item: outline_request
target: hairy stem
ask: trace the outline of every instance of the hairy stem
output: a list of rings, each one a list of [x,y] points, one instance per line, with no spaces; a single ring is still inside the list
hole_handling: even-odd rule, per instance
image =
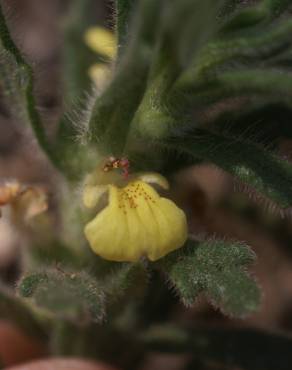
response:
[[[116,29],[118,44],[118,56],[121,56],[123,54],[126,44],[128,36],[129,28],[131,20],[133,9],[137,2],[137,0],[117,0],[115,1],[116,17]]]

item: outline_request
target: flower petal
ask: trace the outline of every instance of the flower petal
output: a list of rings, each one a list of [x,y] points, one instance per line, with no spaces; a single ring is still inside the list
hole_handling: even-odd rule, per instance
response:
[[[86,208],[91,208],[95,207],[103,194],[108,190],[108,186],[106,185],[98,185],[94,186],[86,185],[83,192],[83,202]]]
[[[48,201],[46,192],[40,187],[28,187],[24,192],[11,203],[11,206],[15,217],[21,218],[25,221],[28,221],[38,215],[48,210]]]
[[[138,250],[131,247],[130,242],[130,232],[127,218],[122,208],[119,208],[118,195],[118,188],[110,185],[109,194],[109,205],[102,211],[90,222],[85,226],[85,234],[89,242],[91,247],[95,253],[108,260],[119,261],[137,261],[140,256]]]
[[[186,217],[183,211],[176,206],[175,203],[168,199],[159,196],[157,192],[149,185],[145,183],[142,183],[142,187],[146,194],[151,198],[147,200],[139,198],[139,206],[137,207],[137,211],[143,224],[143,227],[148,229],[148,243],[145,253],[150,260],[154,261],[164,256],[172,251],[181,247],[187,239],[187,226]]]
[[[117,261],[137,261],[140,257],[147,256],[150,260],[154,261],[162,257],[168,253],[182,246],[187,238],[187,227],[185,214],[170,200],[165,198],[161,198],[157,192],[147,183],[138,180],[130,183],[125,187],[120,189],[115,186],[109,186],[109,205],[102,211],[90,222],[85,226],[85,234],[94,252],[106,259]]]
[[[146,172],[144,173],[138,174],[136,177],[141,180],[147,183],[152,184],[156,184],[160,186],[162,188],[166,190],[170,189],[169,188],[169,184],[166,178],[163,176],[157,173],[153,172]]]
[[[158,222],[159,226],[160,234],[160,243],[153,246],[148,252],[148,258],[153,261],[154,261],[164,256],[172,251],[177,249],[182,246],[185,242],[187,238],[187,228],[186,217],[183,211],[176,206],[171,200],[164,198],[160,198],[155,208],[156,218]]]

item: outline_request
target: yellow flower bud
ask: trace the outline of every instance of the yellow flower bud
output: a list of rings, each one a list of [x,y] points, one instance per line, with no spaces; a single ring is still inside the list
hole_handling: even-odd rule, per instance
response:
[[[89,75],[91,79],[94,83],[97,88],[104,88],[109,82],[111,78],[112,73],[111,69],[107,64],[97,63],[96,63],[89,68]]]
[[[88,46],[95,52],[112,60],[115,59],[117,51],[117,44],[115,36],[111,31],[105,28],[96,26],[97,27],[92,27],[87,30],[85,34],[85,41]]]

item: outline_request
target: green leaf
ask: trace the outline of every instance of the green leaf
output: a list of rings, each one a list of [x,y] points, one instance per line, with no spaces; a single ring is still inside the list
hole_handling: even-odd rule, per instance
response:
[[[90,142],[98,144],[98,149],[107,155],[110,153],[119,156],[123,152],[129,128],[130,123],[144,93],[146,86],[149,69],[157,34],[157,28],[159,25],[159,18],[161,3],[156,0],[144,0],[139,3],[138,9],[133,17],[133,22],[131,32],[134,35],[118,65],[117,70],[109,86],[97,100],[92,110],[89,126],[88,138]]]
[[[255,257],[254,253],[247,247],[241,243],[237,242],[227,242],[219,240],[209,240],[201,243],[188,242],[186,247],[168,256],[160,262],[158,264],[167,275],[170,283],[179,294],[184,304],[189,306],[194,304],[199,294],[204,293],[216,308],[217,307],[224,313],[231,316],[239,317],[243,317],[253,312],[257,309],[260,302],[260,291],[256,284],[246,271],[246,267],[254,261]]]
[[[174,141],[166,144],[167,148],[181,154],[185,154],[197,160],[198,158],[204,161],[213,163],[237,178],[242,183],[247,184],[261,194],[275,202],[280,207],[285,208],[292,205],[292,190],[291,186],[292,180],[292,165],[261,146],[243,138],[220,134],[197,129],[187,136],[176,137]]]
[[[291,0],[262,0],[254,4],[251,2],[251,6],[247,3],[246,5],[243,1],[240,5],[224,24],[222,31],[232,31],[241,29],[247,27],[254,26],[260,22],[273,20],[273,18],[277,18],[291,6]],[[224,12],[222,12],[224,18]]]
[[[220,73],[209,78],[200,80],[198,85],[195,89],[194,93],[189,95],[189,100],[201,102],[214,102],[222,100],[224,98],[228,98],[236,96],[248,96],[263,97],[266,99],[284,103],[291,109],[291,86],[292,76],[291,72],[276,70],[272,68],[267,68],[265,69],[238,69],[234,71],[228,71]]]
[[[226,21],[224,25],[221,29],[221,31],[226,32],[230,32],[244,28],[254,26],[264,20],[268,18],[269,14],[267,7],[263,6],[263,3],[259,3],[252,7],[245,7],[237,11]]]
[[[218,10],[222,4],[222,0],[207,0],[203,2],[195,0],[177,0],[166,4],[162,11],[157,46],[155,50],[149,74],[147,88],[142,100],[134,116],[131,124],[133,137],[133,142],[135,138],[136,131],[143,136],[149,136],[156,138],[164,136],[165,134],[175,121],[176,117],[182,118],[183,114],[186,114],[186,110],[182,111],[177,103],[177,94],[173,98],[170,104],[168,104],[169,97],[169,93],[182,72],[191,61],[196,58],[200,51],[208,41],[215,33],[216,29]]]
[[[263,59],[267,59],[284,50],[289,50],[292,42],[290,35],[291,35],[292,23],[290,19],[274,24],[269,24],[259,30],[255,30],[252,32],[241,33],[237,38],[233,34],[228,37],[220,37],[219,39],[213,40],[206,45],[197,59],[194,59],[192,63],[193,67],[188,69],[181,78],[181,84],[187,83],[188,80],[194,82],[194,77],[203,72],[204,73],[213,69],[213,74],[216,67],[217,68],[224,63],[234,60],[241,63],[244,59],[247,63],[251,60],[257,61]]]
[[[21,296],[26,298],[32,296],[40,284],[47,282],[47,274],[45,273],[34,273],[32,274],[24,277],[21,281],[18,287],[19,293]]]
[[[247,277],[246,273],[230,267],[228,270],[220,272],[216,271],[210,271],[209,279],[206,290],[207,294],[215,307],[219,307],[225,314],[237,317],[242,317],[257,310],[259,303],[260,296],[258,287],[253,280]]]
[[[84,271],[80,272],[73,272],[68,270],[62,271],[59,269],[49,269],[29,274],[23,277],[18,286],[19,294],[24,297],[29,298],[38,306],[44,308],[57,317],[69,319],[81,318],[86,319],[89,317],[94,321],[98,322],[102,320],[105,314],[104,310],[105,306],[103,291],[94,278]]]
[[[224,2],[221,0],[207,0],[203,1],[195,0],[174,0],[174,1],[166,3],[163,16],[161,16],[163,45],[166,51],[172,59],[170,63],[176,62],[183,67],[189,62],[189,60],[214,33],[217,27],[217,18],[219,10]]]

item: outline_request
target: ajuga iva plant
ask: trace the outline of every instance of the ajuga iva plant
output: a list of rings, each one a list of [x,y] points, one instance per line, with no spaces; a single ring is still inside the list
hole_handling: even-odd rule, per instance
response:
[[[255,276],[247,269],[255,262],[255,252],[243,241],[208,235],[198,241],[188,229],[188,212],[170,197],[173,175],[187,166],[207,163],[215,165],[232,176],[246,194],[262,200],[261,205],[272,204],[284,214],[292,204],[292,165],[279,155],[279,141],[281,137],[291,138],[292,98],[292,21],[290,0],[237,1],[227,0],[116,0],[113,5],[114,31],[104,30],[92,22],[90,0],[75,0],[70,3],[63,25],[62,69],[64,110],[54,136],[48,134],[34,96],[34,71],[11,36],[3,2],[0,7],[0,82],[6,104],[14,118],[29,125],[40,147],[59,174],[59,188],[54,190],[57,194],[60,229],[56,232],[53,213],[47,213],[48,195],[38,189],[36,196],[28,184],[4,184],[0,189],[0,206],[12,208],[22,200],[28,190],[33,193],[28,201],[44,200],[43,207],[36,207],[33,217],[42,214],[46,221],[38,234],[38,222],[32,226],[34,232],[21,275],[14,292],[3,286],[0,290],[0,315],[11,319],[24,330],[45,342],[53,355],[73,355],[102,359],[126,369],[137,369],[150,351],[188,354],[193,361],[214,362],[244,369],[290,369],[292,361],[290,353],[291,338],[252,330],[207,328],[171,323],[169,314],[178,301],[187,307],[196,306],[199,297],[204,296],[213,307],[229,317],[243,318],[259,310],[262,295]]]

